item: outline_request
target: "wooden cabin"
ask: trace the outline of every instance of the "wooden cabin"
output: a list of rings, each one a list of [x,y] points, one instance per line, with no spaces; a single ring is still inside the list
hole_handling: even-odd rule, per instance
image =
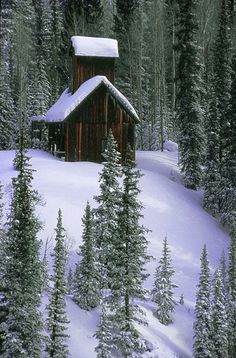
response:
[[[129,143],[134,152],[135,148],[135,125],[138,120],[138,116],[130,103],[114,85],[114,76],[115,60],[118,56],[118,48],[117,41],[112,39],[93,38],[89,37],[72,36],[72,44],[74,48],[72,86],[72,93],[67,88],[57,101],[47,112],[44,116],[33,118],[32,125],[33,133],[37,133],[37,136],[41,136],[42,127],[47,125],[49,134],[49,146],[52,152],[63,155],[66,161],[89,161],[101,163],[104,160],[102,154],[106,147],[106,142],[109,131],[111,129],[118,145],[118,149],[122,156],[123,161],[128,143]]]

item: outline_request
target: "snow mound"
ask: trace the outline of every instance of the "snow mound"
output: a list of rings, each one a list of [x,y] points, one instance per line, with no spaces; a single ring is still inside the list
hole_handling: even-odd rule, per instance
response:
[[[178,147],[177,143],[174,142],[170,140],[166,140],[164,143],[164,149],[169,151],[172,152],[176,152],[178,151]]]

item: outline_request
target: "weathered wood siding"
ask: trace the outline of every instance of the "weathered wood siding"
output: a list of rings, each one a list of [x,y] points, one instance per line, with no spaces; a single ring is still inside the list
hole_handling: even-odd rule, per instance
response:
[[[66,122],[66,141],[65,145],[66,151],[66,161],[72,161],[81,160],[83,161],[102,162],[103,160],[102,154],[104,150],[108,133],[111,127],[115,138],[118,144],[118,149],[122,156],[122,160],[124,160],[128,142],[134,149],[134,126],[133,119],[124,111],[107,91],[105,87],[100,86],[81,107],[73,112]]]
[[[114,58],[89,57],[74,56],[73,61],[73,85],[72,83],[73,93],[80,87],[81,83],[82,84],[89,79],[97,75],[102,75],[107,77],[110,82],[114,83]]]

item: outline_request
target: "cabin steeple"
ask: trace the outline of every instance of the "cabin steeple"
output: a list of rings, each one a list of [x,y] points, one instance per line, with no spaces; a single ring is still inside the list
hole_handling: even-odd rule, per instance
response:
[[[86,81],[95,76],[99,75],[106,76],[108,80],[112,83],[114,83],[114,74],[115,58],[119,58],[117,40],[112,39],[100,38],[77,36],[71,36],[72,44],[74,49],[73,64],[72,92],[75,93],[80,86]]]

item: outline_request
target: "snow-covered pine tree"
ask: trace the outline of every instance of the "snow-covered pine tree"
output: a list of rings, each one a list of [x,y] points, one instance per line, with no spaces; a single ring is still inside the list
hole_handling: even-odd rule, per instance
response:
[[[225,253],[223,250],[220,260],[220,262],[219,269],[221,274],[223,287],[223,291],[226,298],[227,297],[228,289],[228,282],[227,269]]]
[[[103,30],[103,23],[102,19],[103,15],[103,1],[101,0],[83,0],[83,12],[86,23],[86,35],[92,36],[96,35],[97,36],[102,34]]]
[[[220,162],[219,151],[220,143],[219,145],[220,129],[219,124],[217,116],[217,105],[216,98],[213,85],[211,90],[209,109],[207,115],[206,133],[207,137],[206,162],[206,167],[204,181],[204,189],[205,187],[203,202],[203,207],[215,217],[219,212],[219,201],[218,192],[220,180]]]
[[[162,255],[160,259],[159,264],[156,270],[155,275],[154,287],[152,292],[153,296],[153,300],[157,305],[157,309],[155,313],[158,319],[162,324],[167,325],[172,322],[171,315],[174,310],[175,304],[176,304],[173,297],[174,295],[174,288],[177,287],[172,281],[173,276],[175,272],[172,265],[171,253],[168,245],[167,238],[165,238],[163,244],[163,248]]]
[[[83,8],[82,6],[83,0],[64,0],[63,5],[63,18],[62,37],[62,41],[60,50],[60,54],[64,59],[61,64],[61,68],[63,79],[65,85],[70,86],[70,79],[69,75],[71,70],[73,53],[73,49],[71,45],[71,37],[77,35],[84,35],[84,27]]]
[[[202,119],[203,115],[201,105],[201,69],[199,48],[197,42],[197,37],[198,21],[196,15],[196,8],[198,4],[198,0],[178,0],[179,13],[177,39],[178,39],[177,49],[179,53],[179,59],[177,73],[178,88],[176,105],[177,107],[178,133],[178,139],[180,155],[180,165],[186,187],[193,189],[197,189],[201,186],[202,178],[202,157],[204,142],[204,137],[202,127]]]
[[[231,241],[229,249],[228,279],[229,293],[228,303],[229,307],[228,308],[228,314],[229,328],[228,332],[229,336],[228,338],[229,346],[229,356],[233,358],[236,354],[236,224],[234,224],[232,229],[231,232]]]
[[[94,224],[93,217],[89,203],[87,203],[84,216],[82,219],[83,226],[82,241],[82,245],[80,246],[81,252],[80,250],[81,261],[77,264],[75,273],[74,282],[74,299],[82,309],[89,310],[95,308],[100,302],[101,295],[100,294],[100,283],[97,264],[94,235]]]
[[[212,356],[218,358],[228,358],[228,325],[226,305],[226,298],[224,294],[223,279],[221,270],[216,270],[214,277],[213,286],[212,302],[211,313],[211,325],[212,329],[211,332],[211,336],[213,347]]]
[[[17,177],[13,179],[13,193],[10,212],[7,225],[7,239],[5,251],[7,259],[5,263],[6,267],[5,280],[7,289],[6,293],[7,305],[6,303],[7,314],[1,328],[4,332],[5,338],[3,346],[3,352],[1,356],[5,358],[12,357],[30,357],[41,358],[42,337],[41,333],[42,325],[41,315],[39,308],[41,299],[42,281],[42,265],[40,261],[40,243],[37,239],[37,234],[41,226],[35,213],[35,207],[37,203],[37,194],[32,187],[32,170],[29,163],[29,158],[26,156],[24,148],[24,135],[21,134],[18,158],[18,167],[19,173]]]
[[[15,108],[10,87],[10,78],[7,67],[5,63],[3,55],[0,48],[0,110],[0,149],[10,149],[14,147],[16,139],[16,121]]]
[[[201,261],[201,270],[199,278],[198,288],[196,300],[195,312],[194,333],[194,337],[193,352],[194,358],[212,358],[213,356],[212,352],[213,346],[211,338],[212,330],[211,320],[210,315],[211,311],[210,288],[210,273],[208,257],[206,245],[205,245],[202,252]]]
[[[114,17],[114,30],[117,38],[119,42],[120,59],[117,65],[117,82],[119,87],[128,99],[132,100],[133,76],[132,58],[133,54],[133,44],[132,23],[134,22],[136,11],[139,7],[140,3],[140,0],[115,0],[116,11]]]
[[[236,221],[236,139],[236,98],[236,52],[235,52],[232,63],[232,81],[230,103],[230,111],[228,120],[229,120],[227,132],[227,146],[226,150],[227,152],[223,160],[221,174],[222,172],[222,178],[221,178],[219,195],[220,199],[220,217],[222,222],[231,225]]]
[[[63,19],[62,4],[60,0],[50,0],[51,10],[51,37],[50,41],[51,45],[50,58],[50,73],[51,95],[51,102],[57,100],[61,90],[63,90],[65,85],[63,73],[61,73],[62,65],[61,61],[64,61],[61,57],[62,36],[63,24]]]
[[[5,243],[6,237],[3,226],[3,187],[1,183],[0,184],[0,356],[3,352],[4,332],[2,329],[1,324],[5,321],[7,312],[6,309],[6,294],[5,275],[6,266],[5,264],[6,256],[5,247]]]
[[[48,310],[48,328],[49,336],[47,337],[46,352],[46,356],[49,358],[65,358],[69,356],[68,349],[66,340],[68,336],[66,332],[67,326],[69,322],[66,315],[66,307],[65,296],[66,292],[65,275],[65,271],[66,255],[64,239],[65,239],[65,230],[63,226],[62,219],[62,213],[59,208],[58,214],[55,240],[56,242],[52,256],[54,257],[54,261],[53,268],[54,266],[53,286],[51,298],[47,308]]]
[[[102,305],[102,310],[100,320],[95,336],[99,342],[95,349],[95,350],[97,354],[97,358],[111,358],[113,357],[112,352],[116,350],[116,348],[114,342],[114,335],[113,337],[114,330],[112,318],[112,316],[109,312],[109,308],[107,304],[103,298]]]
[[[141,318],[142,311],[133,300],[138,299],[145,300],[145,291],[142,286],[144,281],[148,275],[145,268],[145,265],[149,259],[147,252],[147,247],[148,243],[146,238],[147,230],[140,222],[142,216],[141,212],[143,207],[138,198],[140,191],[138,185],[141,175],[140,171],[134,168],[135,164],[133,157],[132,151],[128,148],[125,162],[123,168],[123,189],[122,198],[119,215],[118,228],[119,237],[113,243],[111,250],[111,280],[110,284],[111,292],[111,296],[109,299],[110,308],[114,316],[114,323],[116,348],[122,357],[132,357],[130,356],[140,357],[142,352],[146,351],[146,346],[134,325],[135,321],[144,322]]]
[[[99,178],[100,186],[100,194],[94,198],[98,202],[98,207],[94,210],[95,228],[95,245],[97,248],[98,260],[101,282],[101,287],[108,287],[111,276],[111,270],[114,264],[110,261],[114,243],[119,240],[118,227],[118,218],[121,200],[121,191],[118,179],[121,175],[120,155],[117,149],[117,145],[111,130],[110,130],[107,141],[107,147],[103,155],[105,160],[103,168]]]

